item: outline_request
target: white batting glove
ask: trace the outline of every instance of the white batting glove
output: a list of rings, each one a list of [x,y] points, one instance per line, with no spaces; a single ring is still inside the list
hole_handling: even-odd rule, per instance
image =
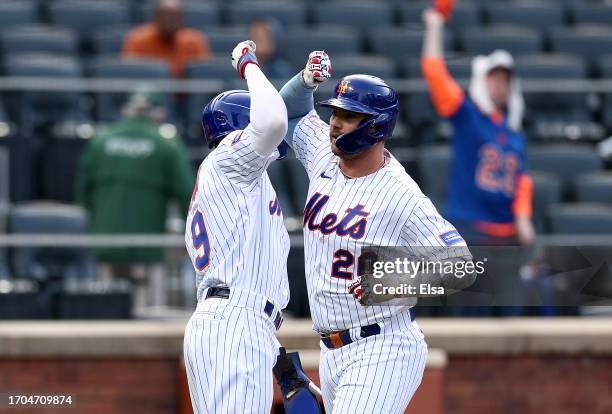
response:
[[[310,87],[313,88],[325,82],[330,79],[333,72],[331,61],[326,52],[322,51],[312,51],[309,56],[305,67],[302,72],[302,78],[305,84]]]
[[[364,304],[367,297],[365,290],[362,285],[360,276],[359,278],[358,276],[357,280],[351,283],[348,288],[348,293],[349,293],[358,301],[363,305]]]
[[[248,40],[240,42],[236,45],[232,52],[232,65],[238,72],[244,80],[244,71],[246,67],[250,62],[259,66],[257,59],[255,55],[256,45],[252,40]]]

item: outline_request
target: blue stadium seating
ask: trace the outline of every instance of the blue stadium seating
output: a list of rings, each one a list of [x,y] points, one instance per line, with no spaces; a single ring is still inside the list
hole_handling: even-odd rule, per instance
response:
[[[76,56],[78,52],[78,39],[75,33],[69,29],[55,26],[39,25],[25,25],[3,32],[1,36],[2,52],[6,55],[10,54],[21,53],[39,52],[50,53],[68,56]]]
[[[548,213],[551,229],[553,234],[588,234],[592,235],[599,234],[612,234],[612,206],[594,203],[568,203],[549,206]]]
[[[604,125],[608,130],[608,131],[612,131],[612,93],[608,92],[603,95],[602,110],[602,118]],[[601,77],[607,80],[612,80],[612,54],[601,56],[601,58],[598,61],[598,72]]]
[[[542,171],[554,174],[561,180],[563,194],[565,198],[570,199],[574,198],[575,193],[575,189],[579,184],[577,177],[582,173],[596,172],[602,170],[603,166],[603,162],[593,147],[589,145],[551,144],[543,145],[530,145],[528,153],[528,166],[530,170]]]
[[[4,1],[0,1],[0,32],[12,26],[20,26],[20,25],[37,23],[39,20],[36,4],[33,0],[8,0]]]
[[[186,68],[186,79],[191,80],[222,80],[226,81],[234,79],[238,76],[231,66],[229,57],[217,56],[208,61],[189,63]],[[216,94],[213,93],[209,94],[189,94],[186,98],[186,111],[185,115],[187,131],[187,139],[192,141],[195,144],[203,144],[201,128],[201,113],[203,108]],[[244,85],[240,88],[244,90]]]
[[[409,65],[414,62],[420,65],[419,61],[422,48],[423,36],[423,32],[422,28],[416,26],[406,27],[375,27],[370,30],[368,36],[370,47],[374,53],[383,55],[394,60],[399,67]],[[451,50],[453,46],[453,38],[452,33],[447,31],[444,37],[445,50]],[[410,73],[410,70],[405,71]]]
[[[285,37],[283,52],[292,66],[296,68],[300,68],[304,66],[310,52],[314,50],[324,50],[332,56],[343,54],[354,54],[360,52],[360,43],[358,33],[354,30],[347,27],[325,26],[320,26],[316,28],[294,28],[288,31]]]
[[[360,1],[331,1],[326,3],[324,7],[313,7],[314,22],[317,24],[323,24],[327,25],[334,24],[347,25],[359,30],[366,30],[372,28],[377,29],[389,26],[393,23],[392,9],[385,2],[366,2],[362,0]]]
[[[600,3],[584,1],[585,2],[575,2],[570,8],[573,21],[578,24],[592,23],[599,24],[612,25],[612,3],[608,2],[604,2]]]
[[[594,66],[596,59],[603,55],[612,53],[612,27],[593,25],[581,25],[574,27],[566,27],[552,29],[550,34],[550,38],[553,50],[557,52],[578,55],[583,57],[590,64]]]
[[[88,45],[93,35],[106,29],[107,27],[117,25],[126,25],[130,23],[130,12],[128,3],[102,0],[55,0],[49,7],[49,12],[52,23],[64,26],[75,30],[79,35],[84,45]]]
[[[420,179],[419,184],[424,194],[430,198],[439,211],[444,211],[448,190],[448,186],[452,155],[452,151],[449,145],[443,145],[439,146],[425,146],[420,149],[417,158],[418,168]]]
[[[577,93],[556,92],[552,93],[532,93],[524,93],[526,105],[525,117],[527,124],[531,124],[530,135],[546,138],[542,133],[548,130],[547,125],[552,122],[567,125],[578,122],[583,123],[593,122],[593,115],[588,105],[588,94],[583,92]],[[521,77],[531,79],[553,80],[558,79],[566,79],[581,80],[587,78],[587,68],[584,62],[576,56],[547,54],[536,54],[518,58],[516,63],[517,71]]]
[[[161,79],[170,79],[171,77],[168,65],[164,61],[145,59],[130,59],[109,58],[102,59],[94,64],[93,69],[94,76],[102,78],[134,79],[136,84],[139,82],[143,83]],[[108,122],[117,121],[120,117],[121,108],[126,98],[126,93],[112,93],[96,93],[96,100],[97,117],[99,121]],[[168,96],[168,109],[172,114],[172,107]]]
[[[20,95],[17,114],[17,121],[21,127],[21,134],[30,134],[37,128],[49,123],[55,124],[65,122],[86,120],[86,115],[82,110],[80,100],[83,94],[76,92],[60,92],[26,91]],[[79,62],[76,58],[64,57],[42,54],[20,54],[7,57],[5,64],[7,75],[12,76],[39,77],[50,77],[69,78],[82,76],[82,69]]]
[[[463,0],[455,3],[452,17],[448,24],[449,27],[455,30],[459,30],[470,27],[475,27],[482,24],[482,14],[480,4]],[[400,22],[404,24],[409,24],[422,23],[422,13],[426,8],[431,7],[432,2],[428,0],[426,1],[418,1],[400,2],[399,9]]]
[[[192,0],[183,1],[183,22],[185,26],[195,28],[206,31],[208,27],[220,25],[222,21],[221,19],[222,15],[221,10],[220,3],[210,1]],[[137,21],[142,22],[148,22],[153,20],[154,16],[154,11],[157,0],[146,0],[136,4]]]
[[[582,174],[577,180],[578,185],[576,186],[577,200],[580,202],[586,202],[607,203],[612,206],[612,177],[611,173],[597,172],[596,173]]]
[[[243,1],[229,2],[227,7],[229,22],[235,24],[249,24],[256,20],[276,19],[280,23],[287,26],[288,28],[306,24],[307,17],[305,4],[298,2],[298,3],[282,1],[255,0],[253,1]]]
[[[394,61],[387,57],[374,55],[353,54],[355,55],[344,55],[334,56],[332,60],[333,68],[333,76],[337,79],[350,74],[355,74],[359,73],[377,76],[383,79],[395,78],[397,74]]]
[[[532,220],[537,233],[544,232],[547,230],[547,206],[562,202],[562,187],[560,179],[554,173],[531,170],[528,170],[533,182],[533,215]]]
[[[516,56],[522,54],[537,53],[543,51],[544,41],[542,36],[537,30],[525,27],[510,25],[495,25],[486,27],[466,28],[460,34],[461,45],[464,52],[470,54],[487,54],[496,49],[504,49]]]
[[[248,38],[249,34],[248,26],[242,25],[240,26],[222,26],[209,29],[206,32],[209,44],[214,54],[222,56],[231,56],[231,53],[236,44]]]
[[[91,40],[92,44],[93,52],[98,55],[119,55],[121,52],[125,38],[131,29],[129,26],[113,26],[115,27],[110,27],[100,32],[93,35]]]
[[[538,29],[562,25],[565,17],[563,8],[557,3],[534,1],[510,1],[506,2],[500,1],[493,1],[485,3],[486,14],[488,22],[495,24],[512,24],[523,25]]]
[[[95,271],[91,256],[85,248],[20,247],[14,249],[12,260],[15,277],[45,281],[54,278],[73,278],[80,279],[95,276]],[[12,207],[9,217],[9,229],[12,234],[35,234],[39,233],[52,234],[86,234],[88,230],[88,219],[85,211],[79,207],[54,203],[26,203]]]

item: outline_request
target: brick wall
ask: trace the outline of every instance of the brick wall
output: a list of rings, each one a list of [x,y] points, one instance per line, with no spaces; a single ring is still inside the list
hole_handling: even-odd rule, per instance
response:
[[[42,394],[47,393],[58,394],[69,393],[74,396],[74,406],[71,410],[65,407],[53,409],[48,407],[43,410],[36,408],[10,409],[10,413],[59,414],[71,412],[93,414],[135,414],[139,413],[158,414],[177,414],[179,401],[178,390],[179,375],[177,359],[148,359],[140,360],[118,359],[59,360],[55,359],[0,359],[0,392],[4,393],[8,392]]]
[[[506,357],[471,356],[467,357],[451,356],[445,371],[445,406],[448,413],[459,414],[532,414],[552,413],[561,414],[597,414],[612,413],[612,394],[610,390],[612,383],[612,358],[608,357],[528,356]]]

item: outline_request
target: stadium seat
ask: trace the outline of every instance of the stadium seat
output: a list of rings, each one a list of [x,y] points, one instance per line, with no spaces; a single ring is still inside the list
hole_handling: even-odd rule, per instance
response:
[[[306,24],[306,6],[303,2],[298,2],[267,0],[256,0],[252,1],[245,1],[229,2],[227,9],[227,13],[230,23],[237,24],[249,24],[256,20],[266,20],[271,18],[288,27],[293,27]],[[326,3],[325,8],[329,7]]]
[[[221,2],[216,2],[196,0],[185,0],[182,2],[183,14],[183,24],[188,27],[196,28],[204,31],[211,26],[216,26],[221,24]],[[137,20],[140,22],[148,22],[153,20],[155,7],[158,0],[147,0],[136,3],[136,8]]]
[[[191,80],[221,80],[226,81],[237,77],[236,72],[231,68],[228,57],[217,56],[208,61],[202,62],[193,62],[186,65],[186,79]],[[193,143],[203,145],[201,126],[201,114],[204,107],[217,93],[210,93],[208,94],[190,94],[186,96],[185,114],[187,139],[193,141]],[[243,84],[240,89],[245,89]]]
[[[609,172],[595,172],[597,173],[583,174],[577,178],[576,192],[578,202],[586,202],[607,203],[612,205],[612,174]]]
[[[304,207],[306,203],[306,199],[308,194],[309,180],[306,172],[300,161],[293,157],[284,161],[287,167],[288,173],[288,177],[290,181],[290,187],[293,191],[292,196],[292,201],[298,216],[301,216]]]
[[[577,24],[593,23],[598,24],[612,25],[612,3],[609,2],[605,3],[588,2],[574,2],[570,7],[570,15],[573,21]]]
[[[356,31],[347,27],[325,26],[320,26],[315,29],[311,28],[293,28],[287,32],[282,50],[291,65],[296,68],[300,68],[304,66],[310,52],[314,50],[324,50],[332,56],[343,54],[354,54],[360,52],[360,46],[359,37]]]
[[[424,194],[430,198],[439,211],[444,211],[448,190],[448,185],[452,156],[452,149],[447,145],[442,146],[425,146],[420,149],[417,160],[420,179],[419,185]]]
[[[85,121],[87,117],[81,106],[82,93],[76,92],[59,92],[25,91],[19,95],[18,103],[17,121],[20,126],[21,134],[30,134],[38,128],[58,123],[75,121]],[[74,58],[64,57],[42,54],[20,54],[7,57],[5,64],[6,73],[10,76],[31,77],[48,77],[69,78],[82,76],[82,69],[78,60]]]
[[[326,3],[324,7],[313,7],[314,23],[327,25],[334,24],[347,25],[360,30],[362,29],[388,27],[393,23],[391,7],[384,2],[366,2],[362,0],[358,1],[333,1]]]
[[[93,52],[98,55],[119,55],[122,50],[125,37],[131,28],[128,26],[115,26],[107,29],[99,33],[94,34],[92,37],[92,42]]]
[[[371,48],[374,53],[382,55],[394,60],[399,67],[405,67],[405,73],[409,73],[413,70],[408,68],[413,64],[420,66],[420,56],[422,48],[423,38],[423,29],[417,26],[405,27],[390,27],[375,27],[370,29],[367,36]],[[444,37],[445,50],[451,50],[453,46],[453,37],[451,32],[447,31]]]
[[[564,22],[564,11],[562,6],[557,3],[544,2],[540,1],[513,1],[509,2],[497,1],[485,2],[485,9],[488,22],[492,24],[514,24],[532,27],[538,29],[562,25]]]
[[[394,61],[387,57],[374,55],[367,55],[358,54],[354,55],[341,55],[332,57],[333,71],[334,78],[338,79],[347,75],[354,74],[366,74],[376,76],[386,80],[396,77],[397,74]]]
[[[449,27],[455,30],[461,30],[465,28],[478,26],[482,24],[482,15],[481,8],[479,3],[461,0],[463,1],[455,2],[452,18],[448,23]],[[400,22],[403,24],[422,24],[422,13],[426,8],[431,7],[432,2],[428,0],[426,1],[416,1],[400,2],[399,9]]]
[[[41,171],[40,186],[40,199],[70,203],[74,203],[76,199],[75,182],[75,178],[78,173],[78,164],[82,153],[89,141],[89,140],[78,138],[65,138],[63,139],[57,139],[47,140],[44,149],[44,154],[41,158],[39,167]]]
[[[552,234],[612,234],[612,206],[603,204],[591,203],[567,203],[549,206],[548,213]]]
[[[50,18],[52,23],[70,28],[76,31],[79,35],[81,39],[82,45],[88,46],[92,36],[103,31],[110,26],[130,24],[130,14],[129,5],[125,2],[119,2],[104,0],[55,0],[49,6],[49,10]]]
[[[166,62],[157,60],[143,59],[131,59],[107,58],[102,59],[95,63],[92,69],[95,77],[103,78],[134,79],[136,84],[150,82],[156,80],[171,79],[169,68]],[[110,93],[96,93],[96,107],[98,120],[104,122],[112,122],[119,119],[121,108],[126,98],[126,93]],[[168,97],[168,108],[171,114],[173,109],[170,104],[170,100]]]
[[[38,20],[37,6],[35,1],[31,0],[7,0],[3,1],[0,1],[0,31],[12,26],[19,26],[29,24],[37,23],[39,19]]]
[[[547,212],[549,206],[561,202],[562,194],[562,188],[560,179],[555,174],[548,172],[529,170],[529,174],[533,181],[533,216],[532,220],[535,226],[536,232],[545,232],[547,223]]]
[[[400,109],[406,122],[410,128],[411,134],[411,140],[413,145],[418,145],[431,143],[437,141],[439,137],[439,128],[443,121],[436,112],[431,101],[429,92],[416,92],[410,94],[406,97],[400,99]]]
[[[267,171],[268,175],[278,197],[284,217],[294,217],[300,215],[301,210],[297,209],[292,199],[290,185],[290,181],[288,180],[287,167],[284,162],[273,162],[268,166]]]
[[[10,200],[9,188],[10,184],[9,173],[10,175],[9,166],[9,149],[0,146],[0,235],[5,234],[7,227],[7,222]],[[7,249],[0,247],[0,281],[9,277],[9,270],[7,254]]]
[[[248,26],[225,26],[212,28],[207,30],[206,33],[210,46],[214,54],[222,56],[230,56],[232,51],[236,44],[248,38],[249,34]]]
[[[526,125],[529,125],[530,136],[541,138],[566,138],[554,136],[555,131],[564,131],[568,125],[574,125],[578,128],[585,123],[593,122],[593,115],[588,105],[588,94],[583,92],[575,93],[560,92],[544,93],[535,93],[531,92],[524,94],[526,104],[525,119]],[[583,60],[576,56],[545,54],[537,54],[517,58],[516,65],[518,74],[524,79],[561,80],[567,79],[578,80],[587,79],[587,68]],[[546,136],[546,131],[550,131],[553,136]],[[556,124],[558,128],[551,128]],[[585,132],[578,132],[583,136]]]
[[[6,55],[20,53],[32,53],[39,52],[56,54],[66,56],[76,56],[78,53],[78,39],[75,33],[69,29],[54,26],[38,25],[25,25],[2,32],[1,36],[2,52]]]
[[[531,145],[528,151],[528,168],[531,170],[543,171],[555,174],[561,181],[563,194],[565,199],[571,199],[575,193],[574,188],[580,183],[576,180],[579,174],[584,173],[600,171],[603,166],[603,162],[593,147],[589,145],[553,144],[546,145]]]
[[[471,55],[478,54],[486,54],[490,53],[496,49],[504,49],[516,56],[523,54],[537,53],[543,50],[544,40],[540,33],[536,30],[531,28],[511,25],[492,25],[494,26],[466,28],[460,33],[460,41],[463,51]]]
[[[603,123],[609,132],[612,131],[612,93],[608,92],[603,95],[602,112]],[[607,80],[612,80],[612,54],[601,56],[601,58],[598,61],[598,72],[601,77]]]
[[[591,65],[595,64],[597,58],[603,55],[612,53],[612,27],[592,25],[581,25],[574,27],[570,27],[556,28],[551,30],[550,37],[552,49],[556,52],[578,55],[586,59],[587,63]]]
[[[70,278],[81,279],[95,276],[95,268],[90,254],[86,248],[58,247],[20,247],[13,250],[12,260],[15,277],[45,281],[54,278]],[[88,221],[86,212],[81,208],[76,206],[45,202],[33,202],[14,206],[10,211],[9,220],[9,231],[14,234],[24,235],[29,234],[86,234],[88,230]]]

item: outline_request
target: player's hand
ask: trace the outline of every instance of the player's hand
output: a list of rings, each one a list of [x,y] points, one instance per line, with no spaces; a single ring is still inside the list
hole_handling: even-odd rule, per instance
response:
[[[362,285],[361,282],[361,278],[358,278],[357,280],[350,284],[348,288],[348,292],[353,295],[353,296],[359,303],[363,305],[366,299],[365,290]]]
[[[434,8],[437,12],[443,16],[445,20],[449,20],[451,17],[453,9],[454,4],[454,0],[434,0]]]
[[[322,51],[314,51],[309,54],[308,60],[302,72],[302,77],[305,84],[310,87],[315,87],[325,82],[330,79],[333,72],[331,61],[326,52]]]
[[[232,65],[238,72],[244,80],[244,71],[246,67],[250,62],[259,66],[255,53],[256,48],[256,44],[251,40],[247,40],[241,42],[236,45],[232,52]]]
[[[423,11],[422,18],[424,23],[426,27],[439,27],[443,26],[445,18],[440,12],[432,8],[429,8]]]

